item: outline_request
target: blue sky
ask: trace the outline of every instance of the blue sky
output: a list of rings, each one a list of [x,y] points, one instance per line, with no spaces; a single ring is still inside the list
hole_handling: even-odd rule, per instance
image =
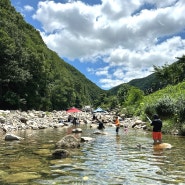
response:
[[[176,61],[176,57],[181,57],[185,52],[185,0],[179,0],[124,0],[52,0],[11,0],[12,5],[22,14],[25,20],[39,30],[44,41],[50,49],[56,52],[63,59],[67,62],[72,65],[82,73],[90,80],[103,89],[109,89],[120,84],[129,82],[130,80],[147,76],[153,72],[153,65],[162,66],[165,64],[170,64]]]

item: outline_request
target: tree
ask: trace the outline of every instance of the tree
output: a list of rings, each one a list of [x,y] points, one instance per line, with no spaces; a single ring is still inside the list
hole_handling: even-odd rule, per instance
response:
[[[144,92],[141,90],[137,88],[133,87],[128,91],[128,95],[125,101],[124,105],[126,106],[139,104],[142,100],[144,96]]]
[[[120,105],[123,105],[125,102],[128,96],[128,93],[131,87],[131,86],[127,84],[123,84],[118,91],[117,94],[118,101]]]

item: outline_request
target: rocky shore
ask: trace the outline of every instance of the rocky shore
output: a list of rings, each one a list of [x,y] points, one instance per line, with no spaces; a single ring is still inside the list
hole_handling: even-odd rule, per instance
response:
[[[93,128],[97,128],[97,119],[103,121],[105,126],[115,126],[114,123],[115,114],[114,112],[108,113],[96,113],[96,118],[98,118],[94,120],[93,115],[91,112],[84,112],[72,113],[70,114],[65,111],[54,111],[50,112],[38,111],[34,110],[26,111],[12,110],[14,111],[6,110],[0,110],[0,133],[1,135],[5,135],[9,134],[9,140],[14,140],[12,139],[14,138],[10,137],[10,134],[16,133],[16,131],[21,130],[25,130],[29,129],[36,130],[50,128],[69,127],[73,125],[71,120],[70,122],[69,120],[69,116],[74,119],[74,117],[78,119],[78,124],[82,125],[83,124],[87,124],[91,127]],[[145,128],[146,126],[147,125],[137,118],[124,118],[120,116],[120,122],[121,126],[131,127],[134,128]]]
[[[58,127],[69,126],[68,117],[71,115],[79,120],[79,124],[92,124],[97,122],[93,120],[93,116],[92,113],[88,112],[81,112],[69,114],[65,111],[57,111],[47,112],[31,110],[26,112],[17,110],[12,111],[8,110],[0,110],[0,125],[1,131],[8,132],[19,130],[34,129],[34,130],[47,128],[50,127],[56,128]],[[114,123],[114,121],[115,113],[106,113],[108,114],[101,113],[97,113],[96,116],[99,120],[103,120],[105,124],[109,125]],[[137,118],[130,118],[124,119],[120,116],[120,122],[123,123],[123,122],[129,126],[138,125],[142,125],[143,123],[142,121]]]
[[[55,128],[60,127],[67,126],[69,125],[68,118],[69,114],[66,113],[66,111],[57,111],[47,112],[31,110],[31,111],[23,112],[18,110],[14,111],[8,111],[0,110],[0,125],[1,131],[8,132],[12,132],[18,130],[22,130],[31,129],[35,130],[40,129],[44,129],[50,127]],[[74,113],[73,115],[79,118],[82,123],[84,119],[89,120],[91,116],[90,114],[84,114],[83,112],[78,114]]]

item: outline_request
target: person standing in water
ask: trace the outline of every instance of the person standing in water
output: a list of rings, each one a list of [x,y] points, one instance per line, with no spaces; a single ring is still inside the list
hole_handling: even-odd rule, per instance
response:
[[[101,120],[98,120],[98,124],[99,124],[97,128],[100,130],[106,129],[105,128],[103,124],[104,120],[100,121]]]
[[[73,119],[73,124],[76,128],[77,124],[77,118],[75,116]]]
[[[154,115],[153,117],[153,121],[151,122],[151,126],[153,126],[153,130],[152,135],[154,142],[153,144],[156,145],[154,144],[158,144],[162,143],[162,134],[161,130],[162,126],[162,122],[159,117],[158,115]]]
[[[120,126],[120,122],[118,116],[116,116],[115,124],[116,126],[116,134],[118,134]]]

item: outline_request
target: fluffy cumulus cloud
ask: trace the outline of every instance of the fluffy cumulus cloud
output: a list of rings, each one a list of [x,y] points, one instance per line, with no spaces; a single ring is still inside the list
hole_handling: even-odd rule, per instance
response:
[[[24,8],[24,10],[30,12],[34,10],[34,8],[33,7],[29,5],[25,5]]]
[[[39,21],[43,27],[41,34],[48,47],[57,52],[62,57],[68,58],[71,60],[77,59],[82,62],[86,61],[95,63],[100,61],[104,63],[104,68],[88,68],[86,70],[99,77],[99,83],[102,88],[108,89],[116,85],[127,82],[136,78],[141,78],[150,74],[153,69],[153,65],[160,66],[166,63],[170,64],[176,60],[176,57],[180,57],[184,54],[185,46],[185,18],[184,13],[185,11],[184,0],[167,0],[163,1],[159,0],[103,0],[98,4],[90,5],[81,1],[69,1],[65,3],[59,3],[52,1],[45,1],[39,2],[38,6],[33,18]]]

